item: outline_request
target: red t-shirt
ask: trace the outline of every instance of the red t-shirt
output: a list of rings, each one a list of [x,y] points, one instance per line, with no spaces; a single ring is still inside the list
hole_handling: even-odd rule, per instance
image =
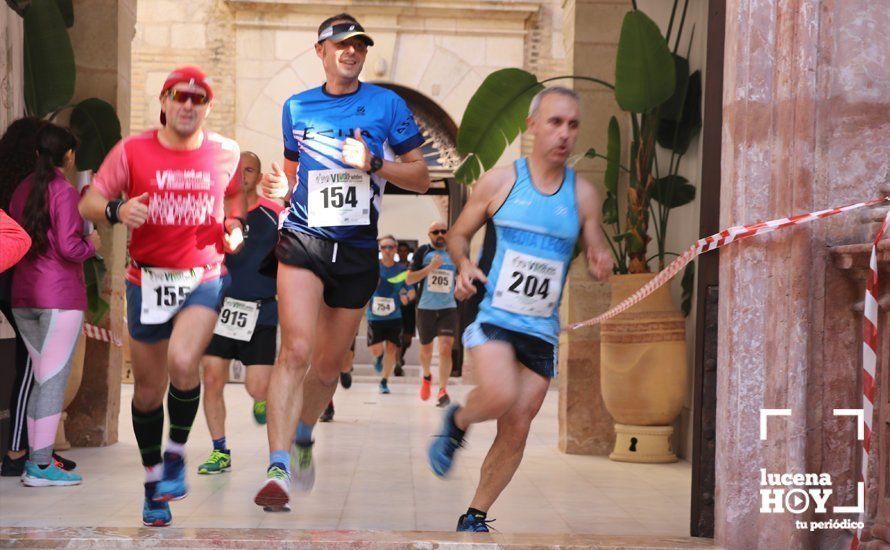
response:
[[[141,277],[139,266],[175,269],[185,269],[206,266],[204,281],[219,277],[221,263],[224,257],[224,199],[238,192],[241,185],[239,169],[240,151],[236,142],[211,132],[205,132],[202,144],[198,149],[186,151],[166,148],[158,139],[158,130],[154,129],[124,139],[114,146],[105,159],[91,186],[109,201],[124,194],[130,198],[149,192],[148,218],[142,226],[132,231],[129,252],[134,263],[128,269],[127,277],[131,283],[139,285]]]

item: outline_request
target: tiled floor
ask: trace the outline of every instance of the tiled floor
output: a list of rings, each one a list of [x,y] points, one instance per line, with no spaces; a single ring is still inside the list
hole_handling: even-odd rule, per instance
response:
[[[229,445],[233,450],[233,471],[218,476],[197,476],[193,468],[209,454],[209,438],[203,416],[198,419],[189,444],[190,493],[187,499],[172,504],[175,527],[214,527],[450,531],[471,499],[478,477],[478,470],[495,432],[493,422],[474,428],[449,480],[438,480],[427,468],[425,453],[429,438],[439,426],[441,411],[428,402],[420,402],[412,385],[393,385],[392,395],[380,396],[371,384],[358,384],[348,391],[337,390],[335,422],[317,427],[315,455],[319,465],[314,493],[295,496],[292,513],[269,514],[262,511],[251,502],[263,475],[268,456],[265,431],[252,422],[249,397],[239,384],[227,387]],[[635,465],[612,462],[605,458],[565,455],[557,451],[557,392],[551,392],[532,430],[524,460],[513,481],[490,512],[499,531],[506,533],[554,533],[688,536],[690,479],[688,462],[664,465]],[[77,461],[85,480],[82,486],[59,488],[24,488],[15,478],[0,478],[0,526],[77,527],[81,526],[134,527],[140,524],[142,475],[129,418],[129,407],[124,405],[120,421],[120,443],[108,448],[71,449],[64,454]],[[122,403],[129,404],[132,387],[124,385]],[[452,396],[460,400],[469,388],[456,386]]]

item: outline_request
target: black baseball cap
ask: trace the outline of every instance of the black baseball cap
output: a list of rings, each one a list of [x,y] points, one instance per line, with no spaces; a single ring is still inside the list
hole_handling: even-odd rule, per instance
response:
[[[374,42],[359,23],[347,21],[326,26],[318,33],[318,42],[320,43],[327,39],[337,43],[351,37],[359,37],[369,46],[373,46]]]

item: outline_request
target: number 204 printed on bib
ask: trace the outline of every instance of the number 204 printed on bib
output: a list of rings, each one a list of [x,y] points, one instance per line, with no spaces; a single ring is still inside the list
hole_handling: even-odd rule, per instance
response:
[[[507,249],[502,262],[491,306],[518,314],[540,317],[547,317],[552,314],[560,296],[565,262],[541,258]]]

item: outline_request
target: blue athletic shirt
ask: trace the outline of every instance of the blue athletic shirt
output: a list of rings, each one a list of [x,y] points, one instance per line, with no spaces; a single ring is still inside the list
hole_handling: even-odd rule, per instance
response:
[[[534,187],[524,158],[515,161],[517,178],[506,200],[490,221],[495,231],[494,257],[490,261],[484,295],[475,322],[466,329],[466,335],[481,323],[488,323],[513,331],[534,336],[557,346],[560,327],[558,310],[566,274],[581,227],[576,201],[574,171],[566,167],[563,183],[553,195],[544,195]],[[480,266],[488,264],[489,258],[480,258]]]
[[[389,281],[389,279],[396,277],[405,272],[405,268],[397,263],[388,268],[380,262],[379,271],[379,280],[378,285],[373,295],[368,304],[366,311],[366,316],[369,321],[375,322],[400,320],[402,316],[400,294],[403,290],[407,292],[413,287],[405,283],[403,279],[399,282],[394,283]],[[392,312],[387,315],[374,314],[375,306],[375,302],[380,302],[385,305],[377,306],[389,308],[386,304],[392,306]],[[388,304],[388,300],[392,300],[392,304]]]
[[[333,95],[326,92],[324,85],[292,96],[284,103],[282,121],[285,158],[298,163],[297,184],[292,195],[289,212],[283,223],[283,228],[361,248],[377,248],[377,228],[381,201],[386,181],[377,174],[370,175],[369,223],[365,225],[310,226],[308,196],[310,172],[327,170],[354,169],[340,160],[344,139],[353,136],[355,128],[361,128],[363,137],[372,154],[390,160],[396,155],[402,155],[419,147],[424,139],[405,101],[393,91],[376,85],[359,82],[359,88],[353,94]],[[343,201],[343,196],[325,195],[324,200]],[[360,211],[364,213],[364,205],[360,205]]]
[[[276,245],[278,237],[278,215],[284,208],[277,203],[261,198],[257,204],[249,210],[246,219],[248,227],[243,248],[236,254],[226,254],[224,263],[228,272],[223,281],[222,296],[245,301],[262,301],[257,321],[258,325],[276,325],[278,321],[276,280],[260,273],[259,266]]]
[[[411,271],[418,271],[431,263],[433,257],[437,255],[442,257],[444,263],[435,271],[431,272],[422,281],[422,293],[416,309],[431,310],[438,310],[452,308],[456,308],[456,302],[454,296],[454,285],[456,274],[456,267],[445,250],[438,250],[429,245],[422,245],[414,254]]]

